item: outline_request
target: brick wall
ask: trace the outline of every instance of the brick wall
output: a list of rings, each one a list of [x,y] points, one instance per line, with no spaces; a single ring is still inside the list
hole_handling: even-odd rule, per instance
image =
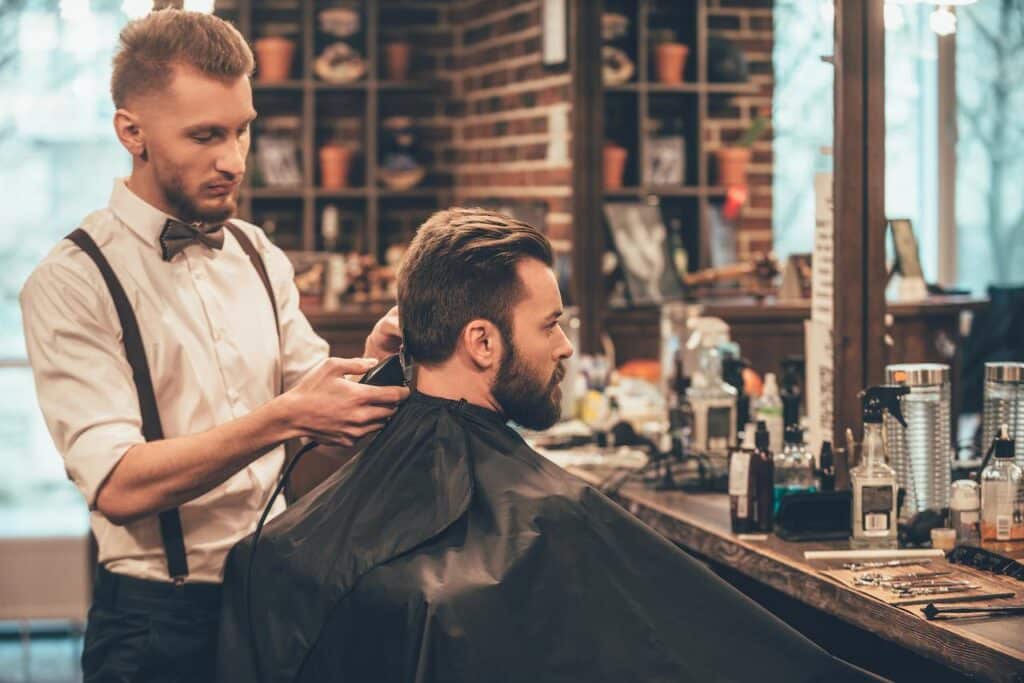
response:
[[[540,0],[380,0],[380,32],[382,40],[409,39],[415,47],[414,76],[436,82],[436,96],[391,96],[382,100],[381,114],[402,113],[414,116],[424,156],[432,172],[425,184],[452,188],[451,196],[441,195],[441,202],[467,205],[514,201],[536,202],[547,209],[547,230],[559,249],[567,250],[571,234],[570,81],[568,66],[546,67],[541,62]],[[745,50],[751,81],[758,86],[758,94],[714,98],[703,132],[709,165],[717,148],[740,137],[760,110],[770,111],[774,85],[772,61],[773,31],[772,0],[707,0],[709,34],[726,38]],[[749,200],[741,215],[738,240],[740,255],[771,248],[772,178],[771,128],[753,145]],[[396,242],[413,231],[430,208],[424,201],[382,206],[382,234]]]
[[[570,232],[571,162],[569,151],[570,75],[567,66],[545,67],[541,60],[540,0],[452,0],[448,22],[455,27],[453,101],[459,113],[453,141],[454,161],[452,168],[456,203],[465,204],[486,204],[516,200],[536,202],[545,207],[548,232],[558,248],[567,249]]]
[[[708,0],[708,34],[727,39],[741,47],[745,53],[751,82],[758,86],[758,94],[733,96],[719,106],[714,102],[704,129],[705,148],[710,157],[724,143],[735,141],[748,129],[759,111],[771,112],[774,85],[774,75],[772,59],[773,41],[773,0]],[[772,193],[773,171],[772,131],[771,126],[753,146],[753,154],[748,178],[750,196],[739,221],[738,250],[741,258],[755,251],[770,251],[772,247]]]

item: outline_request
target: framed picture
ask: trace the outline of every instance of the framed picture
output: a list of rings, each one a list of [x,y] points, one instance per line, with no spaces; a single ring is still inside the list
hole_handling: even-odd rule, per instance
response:
[[[605,214],[624,276],[629,301],[633,304],[646,304],[659,303],[666,300],[683,298],[683,285],[674,265],[670,252],[671,247],[667,231],[658,207],[644,203],[628,202],[607,203],[604,208]]]
[[[889,224],[891,229],[895,254],[895,259],[892,272],[898,273],[905,278],[923,278],[923,272],[920,261],[918,244],[910,219],[890,219]]]

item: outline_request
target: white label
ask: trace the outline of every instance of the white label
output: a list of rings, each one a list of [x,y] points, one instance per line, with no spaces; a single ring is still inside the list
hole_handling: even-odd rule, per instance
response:
[[[748,496],[744,495],[740,495],[737,499],[737,510],[736,514],[738,518],[745,519],[747,518],[749,513],[748,506]]]
[[[865,531],[884,531],[888,529],[888,514],[864,514],[864,527]]]
[[[750,458],[750,453],[742,451],[737,451],[733,455],[730,465],[728,487],[729,495],[736,496],[740,496],[745,498],[748,492],[748,485]]]
[[[1008,515],[1001,515],[996,517],[996,536],[997,540],[1011,540],[1011,527],[1012,517]]]

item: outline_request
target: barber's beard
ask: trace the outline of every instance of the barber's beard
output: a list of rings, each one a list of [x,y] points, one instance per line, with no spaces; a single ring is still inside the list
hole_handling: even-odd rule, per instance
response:
[[[189,196],[185,189],[183,180],[180,174],[173,172],[167,177],[158,172],[157,180],[165,197],[172,208],[172,215],[183,222],[210,224],[222,223],[233,215],[235,210],[234,202],[214,211],[203,211],[198,205],[194,198]]]
[[[507,417],[518,424],[529,429],[542,430],[549,428],[557,422],[561,414],[561,394],[560,385],[565,373],[564,367],[560,362],[550,377],[540,377],[522,361],[510,343],[494,383],[492,393]]]

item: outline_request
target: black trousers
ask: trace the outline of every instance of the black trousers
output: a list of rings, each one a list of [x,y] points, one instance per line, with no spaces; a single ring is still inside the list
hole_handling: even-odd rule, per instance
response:
[[[93,604],[89,612],[82,657],[84,683],[207,683],[214,679],[221,594],[221,586],[217,584],[187,584],[180,586],[117,575],[100,568],[96,579]]]

